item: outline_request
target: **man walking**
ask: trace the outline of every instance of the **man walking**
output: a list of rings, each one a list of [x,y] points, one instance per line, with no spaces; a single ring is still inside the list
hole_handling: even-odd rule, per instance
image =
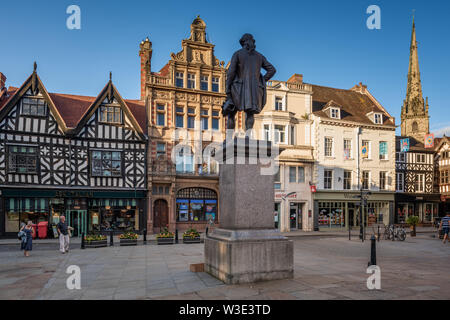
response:
[[[440,229],[444,231],[443,232],[444,236],[443,241],[444,245],[447,239],[448,240],[449,235],[450,223],[450,212],[448,212],[445,217],[441,218]]]
[[[60,216],[60,221],[57,225],[57,230],[59,235],[59,239],[60,249],[61,253],[64,254],[69,251],[69,241],[70,241],[67,223],[65,221],[65,216]]]

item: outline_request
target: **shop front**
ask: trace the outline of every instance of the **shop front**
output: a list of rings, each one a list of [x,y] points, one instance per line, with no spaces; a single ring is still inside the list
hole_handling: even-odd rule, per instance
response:
[[[79,236],[83,233],[97,233],[113,231],[117,233],[128,231],[140,231],[145,228],[145,209],[146,193],[142,191],[131,192],[123,191],[72,191],[21,189],[3,189],[0,207],[1,211],[0,236],[16,236],[22,223],[30,221],[37,225],[41,222],[48,222],[48,228],[47,235],[52,238],[55,234],[55,227],[62,215],[66,216],[66,220],[70,226],[74,228],[72,236]]]
[[[340,229],[348,229],[349,226],[354,227],[360,227],[360,213],[362,209],[362,223],[367,227],[378,224],[383,224],[387,225],[391,223],[393,219],[394,197],[394,193],[378,193],[374,192],[368,197],[367,205],[362,208],[360,207],[359,192],[317,192],[315,195],[314,207],[315,217],[315,230],[321,230],[333,228]]]
[[[178,190],[176,194],[176,214],[177,228],[180,230],[185,230],[192,227],[200,231],[205,229],[208,223],[218,224],[218,197],[217,192],[211,189],[199,187],[189,187]]]
[[[425,225],[430,225],[434,222],[435,218],[439,217],[440,196],[436,194],[420,195],[416,195],[401,193],[396,194],[395,223],[406,223],[407,218],[410,216],[415,216],[419,217],[420,224]]]
[[[312,223],[312,215],[310,214],[309,205],[310,201],[304,197],[305,195],[298,192],[275,192],[274,222],[275,228],[279,229],[282,232],[287,232],[299,230],[311,231]],[[311,196],[308,192],[307,196]]]

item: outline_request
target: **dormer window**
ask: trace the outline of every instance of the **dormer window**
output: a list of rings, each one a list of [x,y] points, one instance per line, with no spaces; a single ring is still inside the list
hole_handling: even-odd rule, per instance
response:
[[[120,107],[116,106],[101,105],[99,109],[99,114],[100,122],[108,123],[121,124],[122,124],[122,111]]]
[[[42,117],[46,116],[47,112],[47,105],[44,99],[40,98],[23,98],[22,101],[22,106],[21,113],[22,115],[38,117]]]
[[[375,113],[374,116],[374,123],[377,124],[382,124],[383,120],[382,118],[382,114],[378,113]]]
[[[340,109],[338,108],[330,108],[330,117],[334,119],[340,119]]]

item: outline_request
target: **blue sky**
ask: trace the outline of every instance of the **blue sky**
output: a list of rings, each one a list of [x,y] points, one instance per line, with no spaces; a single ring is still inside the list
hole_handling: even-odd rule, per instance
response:
[[[360,82],[366,84],[371,92],[395,118],[399,126],[401,106],[405,97],[413,8],[415,10],[420,66],[424,95],[429,97],[431,130],[439,135],[446,131],[450,135],[450,105],[448,98],[450,90],[450,36],[450,1],[429,0],[425,1],[404,0],[388,1],[343,0],[337,1],[268,1],[262,0],[228,1],[153,1],[56,0],[25,1],[5,1],[0,7],[2,38],[0,49],[0,72],[6,73],[8,86],[20,86],[32,71],[33,61],[38,62],[38,73],[49,91],[96,96],[108,81],[109,71],[113,71],[113,81],[124,98],[139,98],[139,42],[148,35],[153,44],[152,70],[157,71],[168,61],[171,52],[178,52],[181,47],[181,40],[188,37],[190,24],[198,14],[206,21],[209,40],[216,45],[215,52],[219,59],[228,62],[233,52],[239,48],[238,38],[247,31],[254,34],[258,51],[262,52],[277,68],[276,80],[286,80],[294,73],[303,73],[305,82],[340,88],[350,88]],[[66,25],[66,7],[76,3],[81,9],[81,30],[67,30]],[[381,30],[368,30],[366,8],[373,3],[381,8]]]

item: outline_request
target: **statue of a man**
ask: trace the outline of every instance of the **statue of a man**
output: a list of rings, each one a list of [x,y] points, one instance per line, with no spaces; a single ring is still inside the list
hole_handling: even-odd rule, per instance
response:
[[[238,111],[244,111],[246,114],[246,130],[252,129],[254,124],[254,115],[261,112],[266,102],[266,82],[272,78],[276,72],[274,66],[268,62],[264,56],[255,50],[255,40],[251,34],[244,34],[240,40],[242,48],[233,54],[227,74],[226,87],[227,99],[222,107],[222,111],[224,115],[228,116],[228,129],[235,129],[235,116]],[[266,70],[266,74],[264,76],[260,73],[262,68]]]

